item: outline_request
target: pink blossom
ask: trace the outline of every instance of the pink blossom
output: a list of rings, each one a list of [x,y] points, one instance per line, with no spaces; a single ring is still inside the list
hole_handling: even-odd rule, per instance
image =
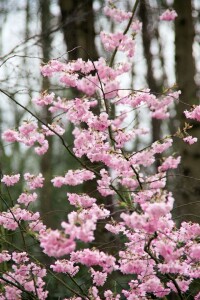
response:
[[[58,187],[58,188],[65,184],[65,178],[61,176],[56,176],[55,178],[50,181],[53,183],[54,187]]]
[[[188,136],[184,138],[183,137],[183,141],[184,141],[189,144],[191,145],[197,142],[197,138],[196,137]]]
[[[33,102],[39,106],[44,106],[52,104],[55,94],[53,93],[50,94],[44,93],[42,94],[41,95],[41,96],[34,99],[33,98]]]
[[[115,80],[116,81],[107,81],[104,86],[104,90],[105,98],[108,99],[112,99],[116,97],[118,93],[119,86],[119,82]]]
[[[32,293],[40,299],[43,300],[47,299],[48,292],[44,290],[45,283],[42,277],[46,276],[46,270],[38,265],[34,263],[30,262],[25,252],[19,253],[13,252],[13,262],[12,267],[10,271],[4,272],[3,277],[6,281],[1,280],[5,283],[3,291],[5,295],[5,299],[12,299],[14,300],[21,299],[21,293],[22,293],[21,289],[16,286],[23,286],[23,290]],[[9,284],[6,282],[9,281]],[[12,285],[13,282],[13,287]]]
[[[156,250],[158,251],[159,255],[160,255],[164,258],[167,263],[169,263],[170,260],[174,260],[174,250],[175,252],[174,246],[173,244],[168,242],[169,243],[165,243],[161,241],[156,245]]]
[[[104,252],[97,250],[86,249],[82,250],[74,252],[71,253],[71,261],[83,264],[90,267],[93,266],[97,265],[101,266],[104,272],[106,273],[110,273],[114,270],[118,268],[117,267],[115,264],[116,259],[113,256],[105,254]]]
[[[75,243],[73,239],[69,238],[67,238],[63,235],[57,230],[49,230],[49,231],[42,233],[41,233],[39,238],[41,247],[43,248],[44,253],[48,255],[48,256],[59,257],[63,256],[72,252],[75,248]]]
[[[44,74],[42,75],[46,77],[50,77],[54,74],[53,73],[62,71],[63,69],[64,71],[64,64],[63,64],[57,60],[53,60],[48,63],[48,64],[41,67],[41,73]]]
[[[148,216],[152,217],[154,219],[158,219],[162,216],[166,215],[170,210],[171,207],[170,207],[164,203],[152,203],[151,205],[150,203],[145,211],[150,215]]]
[[[8,285],[6,286],[5,287],[5,299],[8,299],[17,300],[21,298],[22,291],[17,288],[13,286]]]
[[[186,292],[189,288],[189,286],[191,282],[191,280],[177,279],[176,280],[176,281],[179,287],[182,292]],[[168,284],[167,282],[167,286],[171,287],[172,290],[176,292],[177,292],[177,290],[173,283],[172,282],[169,282]]]
[[[9,130],[4,131],[2,135],[2,137],[5,141],[9,142],[13,142],[17,141],[18,137],[18,132],[15,130],[7,129]]]
[[[108,177],[108,172],[104,169],[103,168],[100,172],[100,173],[102,177],[102,179],[101,180],[97,180],[98,186],[97,188],[101,195],[104,196],[113,195],[115,192],[111,189],[110,188],[111,177],[109,175]]]
[[[118,148],[122,148],[125,144],[126,143],[132,139],[134,135],[134,132],[132,131],[126,132],[122,130],[118,130],[115,134],[115,138],[114,136],[116,143],[116,147]]]
[[[89,195],[83,194],[85,195],[80,195],[72,193],[67,193],[68,199],[71,205],[76,205],[74,206],[80,207],[87,208],[92,206],[96,201],[96,199],[88,196]]]
[[[69,274],[73,277],[74,276],[78,273],[79,269],[79,267],[78,266],[74,266],[74,263],[70,261],[63,259],[65,260],[57,260],[54,265],[49,266],[53,269],[53,271],[60,273],[65,273]]]
[[[44,125],[42,125],[42,127],[44,130],[45,137],[46,136],[51,136],[56,134],[57,133],[59,135],[63,135],[65,131],[66,130],[57,123],[51,123],[53,124],[48,124],[48,127]]]
[[[29,259],[26,252],[22,252],[18,253],[19,252],[13,252],[12,255],[12,260],[18,264],[23,263],[29,261]]]
[[[19,133],[23,135],[24,136],[25,136],[29,137],[31,133],[34,133],[38,127],[36,123],[32,122],[25,122],[20,126],[19,127]]]
[[[132,12],[126,12],[122,10],[121,10],[114,7],[106,6],[105,5],[104,10],[105,15],[111,17],[114,21],[122,23],[120,22],[122,22],[126,20],[129,20],[130,19],[132,14],[130,13]]]
[[[1,183],[2,181],[5,185],[9,186],[12,186],[16,184],[18,181],[19,183],[20,175],[21,174],[16,174],[14,175],[9,175],[11,176],[7,175],[4,175],[2,179],[1,178]]]
[[[139,33],[137,32],[141,31],[142,27],[142,24],[143,23],[139,22],[139,20],[134,20],[131,25],[131,28],[134,32]]]
[[[99,131],[105,131],[110,126],[111,122],[112,121],[108,120],[108,114],[104,112],[100,114],[99,117],[94,116],[89,119],[88,121],[87,119],[87,124],[92,128]]]
[[[186,111],[188,110],[184,111],[184,113],[186,117],[186,118],[195,119],[199,120],[200,118],[200,106],[196,106],[194,110]]]
[[[100,34],[101,40],[106,50],[110,52],[111,51],[113,51],[117,46],[119,50],[126,53],[128,57],[132,58],[135,52],[135,42],[132,38],[125,35],[121,32],[115,33],[107,33],[102,31]]]
[[[160,18],[160,20],[168,21],[172,21],[178,16],[175,10],[171,10],[167,9],[159,18]]]
[[[21,204],[25,204],[27,207],[31,202],[35,202],[38,196],[36,193],[31,194],[27,193],[22,193],[17,200],[17,202]]]
[[[44,179],[41,173],[38,174],[40,175],[33,175],[29,173],[25,173],[24,175],[24,179],[26,180],[28,187],[32,190],[33,190],[37,188],[42,188],[43,186]]]
[[[169,156],[162,164],[159,168],[159,171],[162,172],[163,172],[169,169],[176,169],[181,160],[181,157],[180,156],[176,158],[174,158],[171,156]]]
[[[66,173],[65,176],[65,184],[70,185],[75,185],[83,183],[85,181],[94,179],[95,177],[94,173],[88,170],[83,169],[81,170],[71,171],[71,170]]]
[[[75,186],[81,184],[85,181],[90,180],[91,180],[96,177],[95,176],[93,172],[85,169],[82,169],[78,170],[74,170],[76,171],[70,170],[65,174],[65,177],[59,176],[57,176],[53,179],[51,181],[55,187],[60,187],[63,185],[70,185]]]
[[[9,261],[11,259],[11,255],[9,254],[7,250],[3,250],[0,254],[0,263],[1,263],[5,261]]]
[[[102,286],[104,285],[107,278],[107,273],[99,272],[101,271],[96,271],[92,268],[90,269],[91,273],[91,274],[93,278],[93,283],[98,286]]]
[[[196,300],[200,300],[200,292],[193,298]]]
[[[105,300],[119,300],[120,299],[120,295],[119,294],[115,295],[111,290],[107,290],[104,292]]]
[[[198,244],[194,244],[190,249],[190,257],[196,261],[199,261],[200,259],[200,245]]]
[[[39,155],[44,155],[47,151],[49,147],[49,144],[47,140],[44,140],[41,145],[42,146],[36,147],[35,148],[35,152]]]
[[[42,222],[41,220],[37,220],[35,221],[29,222],[29,227],[31,231],[36,232],[42,233],[45,232],[46,228],[46,227]]]
[[[77,81],[76,85],[77,89],[81,91],[89,96],[92,96],[97,91],[98,85],[98,80],[96,76],[89,75]]]
[[[152,147],[153,151],[156,153],[161,153],[165,151],[170,147],[172,146],[172,144],[173,140],[171,139],[166,139],[162,144],[157,142],[153,143],[151,147]]]

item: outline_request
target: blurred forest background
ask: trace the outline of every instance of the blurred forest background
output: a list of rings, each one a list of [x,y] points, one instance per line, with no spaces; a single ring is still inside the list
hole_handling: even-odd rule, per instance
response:
[[[87,61],[89,55],[94,60],[106,55],[100,43],[98,35],[101,30],[118,30],[115,24],[109,22],[103,15],[102,9],[105,2],[100,0],[0,0],[0,126],[1,132],[8,128],[15,128],[23,121],[31,118],[27,113],[11,101],[1,91],[5,91],[36,113],[45,122],[51,122],[51,117],[48,111],[44,109],[40,114],[36,110],[30,100],[44,90],[51,91],[62,97],[72,97],[72,91],[57,85],[55,81],[50,81],[40,75],[40,65],[54,58],[58,58],[62,61],[73,60],[81,57]],[[168,134],[174,133],[185,122],[183,111],[193,104],[199,104],[200,84],[200,0],[140,0],[136,16],[143,24],[142,31],[137,37],[137,49],[130,78],[124,78],[124,86],[131,85],[133,89],[141,89],[149,87],[153,93],[162,93],[165,89],[173,87],[182,90],[181,101],[177,106],[172,108],[173,118],[166,122],[147,119],[146,115],[135,112],[135,119],[145,127],[151,128],[151,139],[135,141],[130,147],[130,151],[136,151]],[[69,169],[76,167],[76,163],[64,150],[58,139],[50,140],[50,149],[47,154],[39,159],[35,155],[33,150],[22,147],[16,143],[7,145],[0,140],[1,170],[2,174],[8,174],[13,172],[22,173],[28,171],[34,173],[42,172],[47,181],[40,195],[40,205],[39,209],[46,225],[52,228],[59,227],[60,221],[66,218],[67,207],[66,194],[61,191],[53,189],[50,180],[54,175],[63,174]],[[199,141],[191,147],[183,143],[179,138],[175,138],[177,147],[173,151],[180,152],[183,158],[178,174],[169,181],[173,189],[176,199],[174,217],[177,221],[190,220],[200,222],[200,172],[199,168],[200,164],[200,126],[194,122],[190,134],[199,137]],[[159,22],[159,17],[166,8],[174,8],[178,14],[178,18],[173,23]],[[119,5],[130,11],[135,1],[131,0],[121,1]],[[68,144],[72,143],[71,125],[67,124],[68,128],[66,137]],[[19,186],[14,199],[24,187]],[[74,48],[78,46],[84,47],[85,51],[81,48]],[[87,190],[87,186],[83,188]]]

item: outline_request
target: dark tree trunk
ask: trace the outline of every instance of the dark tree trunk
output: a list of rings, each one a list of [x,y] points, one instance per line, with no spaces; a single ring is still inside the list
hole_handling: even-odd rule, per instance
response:
[[[98,56],[95,43],[94,15],[93,6],[93,0],[59,0],[59,3],[61,11],[61,15],[62,25],[64,36],[65,42],[67,46],[69,60],[74,60],[81,57],[85,60],[91,59],[93,60],[97,60]]]
[[[52,218],[53,202],[53,191],[51,182],[52,176],[52,165],[53,161],[52,160],[53,152],[52,145],[52,141],[51,136],[48,140],[49,144],[49,148],[47,153],[41,157],[41,171],[45,179],[44,187],[41,191],[41,213],[43,217],[44,223],[49,227],[53,227],[53,223],[54,218]],[[51,25],[50,0],[40,0],[41,26],[41,44],[42,48],[43,62],[47,63],[50,59],[51,41],[51,37],[49,33],[51,29]],[[48,110],[48,108],[44,108],[42,112],[42,116],[43,120],[47,123],[51,123],[51,114]],[[49,89],[50,85],[49,79],[47,77],[43,77],[42,86],[42,90],[44,91]]]
[[[147,73],[146,77],[147,83],[152,93],[155,93],[160,92],[160,83],[158,83],[154,76],[153,69],[152,60],[153,62],[153,56],[151,52],[151,42],[156,33],[152,31],[153,24],[151,18],[152,11],[151,13],[150,9],[150,5],[148,0],[142,0],[140,4],[139,15],[141,19],[143,25],[142,28],[142,38],[143,42],[144,54],[146,60],[147,68]],[[152,119],[152,140],[153,142],[160,139],[160,130],[161,124],[160,120],[154,119]]]
[[[180,98],[182,102],[179,103],[177,107],[177,115],[180,122],[180,126],[183,127],[186,120],[183,111],[191,107],[184,104],[192,105],[197,102],[197,87],[195,81],[195,76],[196,72],[195,67],[195,61],[193,55],[193,45],[195,33],[192,15],[192,0],[186,0],[184,1],[174,0],[174,8],[177,12],[178,16],[175,22],[175,51],[176,75],[178,87],[182,93]],[[178,152],[182,155],[182,160],[180,170],[180,176],[177,180],[177,184],[175,194],[176,204],[178,208],[174,210],[174,215],[178,216],[178,223],[184,220],[188,220],[198,222],[200,221],[200,202],[196,203],[200,200],[200,189],[199,180],[196,179],[200,177],[199,167],[200,165],[200,149],[199,145],[200,139],[200,125],[195,122],[189,122],[193,124],[193,128],[188,133],[199,138],[198,142],[191,146],[184,144],[182,140],[177,140]]]
[[[154,75],[153,68],[153,56],[151,50],[151,43],[153,38],[155,38],[155,29],[153,33],[153,26],[152,13],[150,5],[148,0],[143,0],[140,4],[139,15],[141,19],[143,25],[142,28],[142,39],[143,43],[144,55],[146,60],[147,70],[146,79],[148,86],[150,89],[152,93],[156,93],[160,92],[161,88],[161,83],[157,81]],[[152,118],[151,124],[152,126],[152,142],[154,142],[160,139],[161,137],[161,121],[157,119]],[[159,166],[160,162],[160,157],[158,154],[156,157],[155,169]]]

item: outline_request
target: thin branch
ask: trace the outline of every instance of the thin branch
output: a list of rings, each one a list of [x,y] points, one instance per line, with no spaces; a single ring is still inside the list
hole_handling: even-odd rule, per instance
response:
[[[156,257],[155,256],[152,252],[150,248],[151,244],[152,241],[156,238],[158,237],[157,232],[155,232],[149,239],[147,244],[144,247],[144,251],[157,263],[155,264],[159,264],[160,262],[158,258]],[[165,274],[168,279],[173,282],[174,285],[176,289],[180,299],[183,300],[185,299],[182,294],[181,290],[175,279],[169,274]]]
[[[139,3],[139,0],[136,0],[134,7],[133,5],[132,15],[128,23],[126,28],[123,33],[125,35],[128,31],[132,23],[134,15],[135,15],[136,10]],[[116,54],[118,50],[118,47],[116,47],[112,55],[109,66],[112,67]]]

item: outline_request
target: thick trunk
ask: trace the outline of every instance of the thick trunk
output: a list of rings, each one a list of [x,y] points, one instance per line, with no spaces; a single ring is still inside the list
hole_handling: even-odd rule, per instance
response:
[[[147,70],[146,79],[148,86],[151,90],[152,93],[156,93],[160,92],[160,82],[158,82],[155,78],[153,70],[153,56],[151,50],[151,42],[155,34],[152,30],[153,24],[151,18],[152,13],[150,10],[150,5],[148,0],[145,0],[140,3],[139,15],[141,19],[143,25],[142,28],[142,35],[144,54],[146,60]],[[161,121],[157,119],[152,118],[151,122],[152,130],[152,142],[159,140],[161,137]],[[159,167],[160,161],[160,156],[158,155],[156,157],[156,161],[155,168]]]
[[[49,149],[46,154],[42,156],[41,161],[41,171],[44,177],[45,177],[45,181],[44,186],[41,192],[41,211],[43,218],[45,224],[49,227],[53,227],[53,221],[54,219],[50,213],[53,209],[53,200],[52,198],[53,194],[52,185],[50,181],[52,178],[52,157],[53,153],[52,148],[52,139],[50,138],[48,139],[49,145]],[[49,36],[51,15],[50,10],[50,0],[40,0],[41,20],[41,41],[42,49],[43,61],[47,63],[50,59],[51,41],[50,34]],[[51,115],[47,108],[44,108],[42,113],[43,119],[46,123],[51,123]],[[49,89],[50,85],[48,78],[43,78],[42,85],[42,90],[44,91]]]
[[[183,111],[191,108],[183,103],[191,105],[197,101],[196,91],[197,93],[197,87],[195,83],[195,76],[196,72],[195,67],[195,61],[193,55],[193,44],[195,33],[192,15],[192,7],[191,0],[182,1],[176,0],[174,2],[174,7],[178,14],[178,17],[175,22],[175,52],[176,72],[178,88],[180,89],[182,93],[180,98],[182,102],[179,103],[177,107],[177,115],[180,122],[180,126],[183,127],[186,120],[184,116]],[[188,220],[198,222],[200,221],[200,203],[194,203],[200,200],[200,188],[198,179],[200,174],[199,170],[200,160],[200,152],[199,148],[200,134],[200,125],[193,121],[193,127],[190,131],[189,134],[199,137],[198,143],[191,146],[188,146],[180,140],[177,141],[178,152],[182,155],[182,161],[180,169],[180,175],[177,179],[177,185],[175,191],[176,204],[177,208],[174,211],[174,215],[178,217],[178,223],[184,220]]]
[[[94,16],[93,7],[93,0],[59,0],[62,18],[61,19],[65,42],[67,46],[69,60],[74,60],[80,57],[86,60],[90,59],[94,60],[98,59],[98,56],[95,44]]]
[[[142,38],[143,42],[144,54],[146,60],[147,68],[147,73],[146,77],[147,83],[152,92],[152,93],[156,93],[160,91],[160,85],[156,80],[153,73],[153,67],[152,63],[153,59],[153,56],[151,52],[151,42],[153,37],[152,26],[153,25],[150,20],[150,16],[151,12],[149,11],[148,11],[147,7],[150,7],[148,0],[145,0],[140,3],[139,15],[141,19],[143,25],[142,30]],[[153,142],[159,139],[160,139],[160,131],[161,123],[160,121],[156,119],[152,119],[152,140]]]

